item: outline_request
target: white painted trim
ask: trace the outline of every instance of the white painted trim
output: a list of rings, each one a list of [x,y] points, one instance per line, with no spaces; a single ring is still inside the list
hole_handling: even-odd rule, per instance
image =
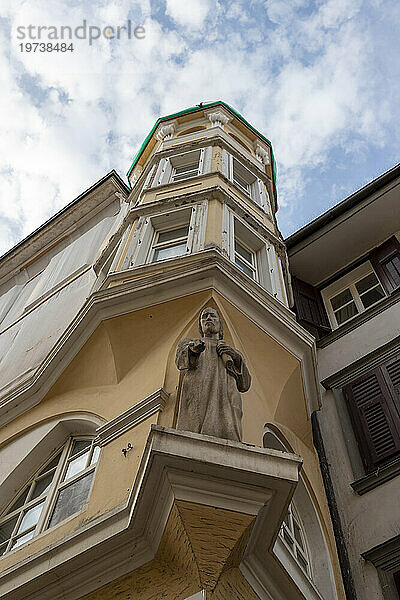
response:
[[[97,429],[95,441],[99,446],[104,446],[134,427],[157,412],[162,411],[170,395],[162,388],[160,388],[130,408]]]
[[[101,288],[90,296],[39,367],[28,371],[0,390],[0,425],[4,424],[38,404],[97,327],[104,319],[124,314],[203,290],[215,290],[240,310],[252,321],[299,360],[303,375],[304,389],[309,415],[320,406],[320,393],[316,365],[315,338],[297,323],[293,312],[282,303],[272,297],[270,293],[240,271],[217,250],[211,249],[164,262],[173,268],[159,272],[159,262],[108,275]],[[118,281],[123,283],[109,287],[110,283]]]

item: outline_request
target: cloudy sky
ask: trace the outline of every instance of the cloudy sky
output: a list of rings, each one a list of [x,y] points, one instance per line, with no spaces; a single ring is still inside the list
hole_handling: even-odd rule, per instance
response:
[[[400,60],[399,56],[400,4],[397,0],[120,0],[115,2],[108,0],[2,0],[0,16],[1,53],[0,120],[0,254],[15,244],[114,167],[126,181],[126,173],[138,148],[157,118],[199,103],[221,99],[233,106],[273,143],[278,166],[279,224],[285,237],[372,179],[400,161]],[[73,40],[74,52],[21,52],[21,29],[30,25],[78,27],[85,19],[87,26],[124,26],[129,18],[133,27],[145,26],[145,39],[128,39],[122,29],[120,40]]]

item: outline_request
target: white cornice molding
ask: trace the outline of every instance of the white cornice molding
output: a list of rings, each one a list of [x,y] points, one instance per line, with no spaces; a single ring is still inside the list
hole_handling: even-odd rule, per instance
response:
[[[149,417],[158,412],[163,410],[170,395],[162,388],[160,388],[127,410],[112,419],[101,427],[97,429],[96,443],[103,447],[118,437],[130,430]]]
[[[301,458],[295,455],[188,432],[178,431],[153,425],[151,430],[127,505],[93,520],[59,541],[0,573],[0,595],[3,600],[36,600],[39,589],[41,600],[63,600],[68,589],[68,600],[76,600],[151,561],[155,555],[164,532],[172,504],[176,499],[233,510],[239,506],[242,513],[250,515],[260,514],[264,524],[265,544],[270,545],[278,531],[285,511],[298,481]]]
[[[119,184],[114,174],[110,174],[103,182],[95,184],[94,189],[90,189],[85,192],[68,206],[66,212],[62,211],[36,232],[29,236],[22,245],[18,246],[2,259],[0,263],[0,285],[24,268],[25,264],[52,247],[60,240],[69,235],[117,199],[117,194],[119,202],[121,196],[126,197],[126,192]]]
[[[0,426],[5,424],[38,404],[94,331],[103,320],[205,290],[215,290],[240,310],[262,330],[298,359],[302,370],[306,401],[309,415],[320,406],[319,385],[316,368],[315,338],[297,323],[293,312],[259,285],[243,273],[216,249],[211,249],[181,257],[176,265],[173,258],[169,265],[176,267],[156,273],[157,265],[146,265],[108,276],[99,290],[91,294],[39,367],[7,385],[0,396]],[[120,285],[106,286],[115,281],[124,281]]]
[[[171,187],[171,196],[155,201],[142,204],[138,204],[131,208],[127,218],[131,221],[142,216],[148,216],[169,211],[173,208],[183,206],[194,205],[197,203],[213,199],[217,199],[225,203],[249,224],[254,229],[274,245],[278,250],[286,254],[286,247],[283,241],[268,228],[265,226],[242,205],[234,198],[220,185],[213,185],[213,186],[193,192],[180,193]],[[217,175],[230,186],[230,182],[220,171],[199,176],[203,179],[213,178]],[[167,184],[158,187],[160,190],[169,188],[172,184]],[[255,203],[253,204],[265,215],[261,208]]]
[[[189,151],[193,149],[202,148],[211,145],[219,145],[241,161],[247,168],[256,173],[258,177],[265,183],[271,181],[270,177],[266,174],[265,169],[260,165],[260,161],[242,147],[235,147],[235,140],[225,131],[219,127],[207,129],[201,132],[195,132],[199,135],[195,140],[191,141],[182,140],[182,143],[178,143],[172,146],[168,144],[176,140],[169,140],[161,146],[159,150],[152,155],[147,162],[145,168],[140,175],[134,185],[130,197],[131,202],[136,202],[142,190],[142,184],[147,176],[152,166],[162,158],[166,158],[182,152]]]

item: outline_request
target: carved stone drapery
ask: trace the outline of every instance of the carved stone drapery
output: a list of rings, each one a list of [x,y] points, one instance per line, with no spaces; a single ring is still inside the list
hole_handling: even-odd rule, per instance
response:
[[[240,441],[242,433],[242,406],[240,392],[245,392],[250,388],[251,378],[244,359],[241,354],[222,339],[222,322],[217,310],[211,307],[207,307],[200,312],[199,327],[202,337],[198,339],[184,338],[178,344],[176,355],[176,364],[179,370],[185,371],[181,393],[177,429],[180,429],[227,439]]]

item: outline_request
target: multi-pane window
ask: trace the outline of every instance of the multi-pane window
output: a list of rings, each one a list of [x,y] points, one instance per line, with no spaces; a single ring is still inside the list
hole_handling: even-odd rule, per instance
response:
[[[256,253],[249,248],[239,240],[235,238],[235,264],[244,272],[251,277],[256,280],[257,278]]]
[[[47,528],[51,527],[80,510],[87,500],[99,455],[100,448],[94,445],[93,440],[87,439],[70,439],[36,474],[17,496],[0,519],[0,555],[18,547],[31,539]]]
[[[251,194],[252,185],[256,182],[256,177],[237,160],[238,159],[233,158],[232,163],[232,179],[235,184],[244,192],[249,195]]]
[[[171,181],[174,182],[180,181],[189,178],[193,177],[199,174],[200,170],[200,163],[201,151],[199,150],[197,151],[184,153],[180,155],[170,158],[172,170],[171,175]]]
[[[186,254],[189,225],[186,225],[165,231],[155,231],[154,240],[151,250],[151,262],[154,262],[164,260],[183,255]]]
[[[329,316],[334,327],[339,326],[361,313],[381,300],[386,296],[385,292],[375,273],[367,262],[363,265],[322,291]]]
[[[279,534],[281,538],[304,572],[309,576],[311,575],[310,566],[303,528],[292,504],[290,504],[289,508],[281,527]]]

